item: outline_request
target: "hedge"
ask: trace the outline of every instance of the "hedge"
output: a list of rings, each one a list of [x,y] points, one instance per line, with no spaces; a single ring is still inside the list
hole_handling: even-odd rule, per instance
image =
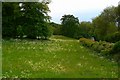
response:
[[[81,39],[79,40],[81,44],[82,45],[91,49],[97,52],[103,54],[101,55],[105,55],[110,54],[110,53],[112,49],[114,44],[103,41],[99,41],[98,43],[98,41],[94,41],[90,39],[83,38],[79,38]]]
[[[119,41],[114,44],[115,43],[110,43],[105,41],[101,41],[97,42],[99,41],[94,41],[90,39],[82,38],[79,39],[81,45],[86,46],[84,47],[90,48],[90,49],[95,51],[99,53],[103,56],[107,56],[112,57],[116,60],[118,60],[120,55],[120,41]]]

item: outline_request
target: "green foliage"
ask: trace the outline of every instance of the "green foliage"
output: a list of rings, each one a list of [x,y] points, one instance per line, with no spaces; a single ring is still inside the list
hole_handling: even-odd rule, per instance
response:
[[[95,42],[95,41],[88,39],[84,38],[80,38],[80,40],[79,40],[82,45],[85,46],[90,47],[88,48],[92,47]]]
[[[62,23],[62,27],[61,31],[62,29],[62,34],[69,37],[76,38],[77,37],[77,33],[79,28],[79,22],[78,18],[77,18],[72,15],[64,15],[64,17],[63,15],[61,19]]]
[[[102,42],[99,42],[98,51],[103,55],[109,56],[113,46],[115,45],[112,44],[104,41],[100,41]]]
[[[99,49],[99,43],[97,42],[92,45],[92,49],[98,52],[100,52]]]
[[[17,3],[19,2],[15,3],[6,3],[8,2],[3,3],[2,10],[3,8],[3,26],[2,24],[3,30],[3,39],[4,37],[17,38],[23,38],[24,35],[28,37],[26,38],[36,39],[38,37],[44,37],[46,39],[51,35],[51,31],[50,30],[52,29],[49,29],[49,25],[48,25],[50,17],[47,13],[50,11],[48,5],[50,3],[49,0],[43,0],[40,2],[23,2]]]
[[[115,32],[115,33],[107,35],[105,39],[106,41],[111,42],[116,42],[120,40],[120,32]]]
[[[104,19],[100,18],[102,17],[98,17],[93,20],[94,30],[94,34],[96,34],[96,36],[95,36],[97,40],[104,40],[104,37],[107,33],[105,32],[107,32],[108,24],[109,23],[105,23]],[[103,35],[104,35],[104,36],[103,36]]]
[[[46,2],[37,3],[39,2],[29,3],[30,2],[26,3],[27,2],[23,3],[22,4],[21,8],[25,10],[21,11],[24,13],[23,18],[24,16],[24,21],[26,21],[26,23],[25,24],[21,24],[27,26],[25,29],[25,31],[28,31],[24,34],[26,34],[28,38],[33,38],[33,39],[37,37],[38,36],[39,37],[43,37],[47,38],[48,35],[49,37],[49,32],[50,32],[48,28],[47,21],[48,20],[49,20],[48,16],[49,17],[47,13],[49,10],[49,9]]]
[[[44,39],[48,39],[48,37],[50,37],[53,33],[52,27],[48,24],[46,24],[42,27],[42,31]]]
[[[119,41],[117,42],[116,42],[111,51],[112,52],[110,52],[113,57],[113,59],[114,59],[118,62],[120,62],[120,41]]]
[[[24,35],[24,32],[22,28],[23,28],[20,24],[17,28],[17,36],[22,39]]]
[[[120,55],[120,41],[118,41],[118,43],[117,41],[112,49],[112,52],[110,53],[115,54],[119,53]]]
[[[78,34],[85,38],[90,38],[93,34],[93,27],[91,22],[86,22],[84,21],[80,23],[79,30],[80,33]],[[80,38],[79,36],[78,38]]]
[[[80,43],[84,46],[89,48],[97,52],[102,54],[103,55],[109,55],[111,50],[112,50],[113,44],[103,41],[99,41],[98,43],[98,41],[94,41],[89,39],[84,38],[80,38]]]
[[[5,37],[15,37],[17,33],[16,30],[17,32],[16,28],[17,30],[17,26],[16,19],[20,16],[19,11],[19,4],[18,6],[19,3],[18,2],[14,3],[13,2],[9,3],[7,2],[3,2],[2,5],[2,35],[3,39]]]
[[[116,42],[115,44],[106,42],[104,41],[98,41],[100,42],[96,41],[93,41],[89,39],[84,38],[80,38],[80,40],[79,40],[82,45],[88,48],[90,48],[90,49],[99,53],[99,55],[104,56],[110,59],[112,59],[118,62],[119,61],[120,53],[120,41]]]
[[[59,24],[52,22],[50,24],[53,30],[53,35],[61,35],[62,34],[61,29],[62,26]]]
[[[98,41],[101,40],[103,40],[104,41],[107,35],[111,34],[117,31],[117,29],[115,28],[117,28],[115,24],[116,22],[115,23],[117,16],[116,11],[116,7],[115,7],[111,6],[113,7],[108,7],[105,9],[104,10],[100,15],[93,19],[92,24],[93,22],[94,30],[93,31],[95,36]]]

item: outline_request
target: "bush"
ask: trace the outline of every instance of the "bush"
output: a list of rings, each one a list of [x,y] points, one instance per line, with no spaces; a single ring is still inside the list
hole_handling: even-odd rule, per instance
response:
[[[120,41],[118,41],[118,43],[117,41],[111,51],[112,54],[115,54],[120,53]]]
[[[107,35],[105,39],[106,41],[111,42],[118,42],[120,39],[120,32],[115,32],[115,33]]]
[[[112,49],[110,53],[111,53],[111,55],[115,61],[116,60],[118,63],[120,60],[120,41],[119,41],[117,42],[116,42]]]
[[[79,40],[82,45],[88,47],[92,47],[92,46],[95,42],[95,41],[88,39],[84,38],[80,38],[80,40]]]
[[[112,50],[113,44],[109,43],[105,43],[107,44],[105,45],[103,50],[101,50],[101,54],[106,56],[110,54],[111,50]]]
[[[89,48],[99,53],[100,53],[100,55],[104,56],[110,59],[112,58],[113,59],[116,61],[118,61],[120,56],[120,41],[119,41],[114,44],[115,43],[110,43],[103,41],[101,41],[97,42],[99,41],[95,41],[88,39],[84,38],[80,38],[80,43],[84,46]]]
[[[109,49],[104,49],[106,50],[101,50],[101,55],[105,56],[109,55],[110,51]]]
[[[97,51],[100,52],[105,49],[105,46],[101,45],[98,45],[98,47]]]
[[[99,44],[100,43],[96,42],[90,47],[94,50],[97,51]]]
[[[80,38],[80,42],[82,45],[91,49],[102,54],[102,55],[106,55],[106,54],[110,53],[111,49],[112,51],[113,44],[103,41],[101,41],[99,42],[88,39],[84,38]]]

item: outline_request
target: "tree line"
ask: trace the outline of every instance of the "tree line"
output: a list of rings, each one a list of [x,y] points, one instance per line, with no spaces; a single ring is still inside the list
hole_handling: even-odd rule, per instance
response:
[[[120,25],[119,27],[120,23],[120,6],[116,7],[112,6],[109,7],[105,8],[101,14],[96,17],[92,19],[92,22],[87,22],[85,21],[79,22],[78,18],[73,16],[74,15],[66,15],[62,16],[61,21],[62,21],[61,23],[62,27],[61,31],[63,35],[70,37],[79,39],[79,38],[83,37],[85,38],[89,38],[93,37],[96,39],[94,40],[101,41],[99,40],[111,42],[116,42],[120,40]],[[119,25],[118,23],[119,21]]]
[[[62,35],[78,39],[82,37],[87,38],[89,38],[94,37],[97,41],[101,40],[111,42],[116,42],[120,40],[120,24],[117,23],[118,22],[120,23],[120,6],[115,7],[113,6],[108,7],[103,10],[100,15],[99,15],[92,19],[92,22],[88,22],[84,21],[80,22],[78,18],[73,15],[67,14],[69,15],[63,15],[61,19],[61,24],[53,23],[55,22],[50,22],[51,17],[48,14],[48,12],[50,12],[48,5],[51,2],[48,0],[43,0],[40,2],[3,2],[2,5],[2,37],[5,38],[24,38],[24,37],[32,39],[48,39],[52,34],[55,35]]]

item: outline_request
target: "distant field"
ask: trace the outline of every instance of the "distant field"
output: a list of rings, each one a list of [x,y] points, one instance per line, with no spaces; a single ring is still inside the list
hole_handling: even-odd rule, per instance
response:
[[[98,54],[94,52],[93,52],[88,49],[87,49],[80,45],[79,41],[74,39],[69,38],[62,36],[52,36],[49,41],[31,40],[3,40],[2,47],[2,54],[3,52],[2,59],[3,59],[2,63],[3,69],[2,73],[4,78],[7,77],[7,78],[11,77],[30,78],[117,78],[118,76],[118,66],[116,62],[112,61],[110,61],[102,57],[100,57],[94,54]]]

